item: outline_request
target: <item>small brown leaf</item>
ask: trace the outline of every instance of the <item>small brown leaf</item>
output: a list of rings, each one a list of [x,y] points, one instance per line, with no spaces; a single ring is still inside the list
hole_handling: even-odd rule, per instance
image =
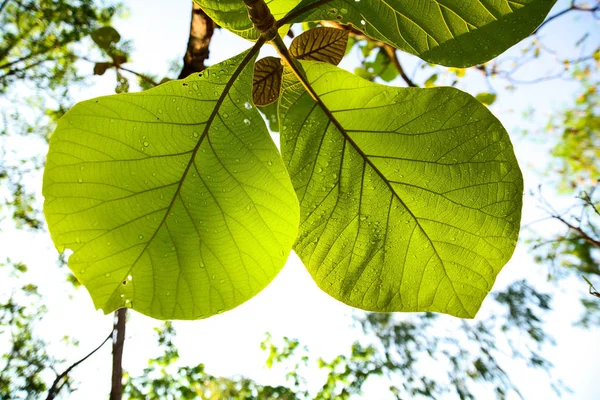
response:
[[[297,59],[326,62],[335,65],[340,63],[346,52],[348,40],[349,32],[345,30],[327,27],[317,27],[304,32],[293,40],[290,47],[290,54]]]
[[[95,63],[93,71],[95,76],[96,75],[103,75],[109,68],[113,67],[113,64],[108,62],[98,62],[100,63]]]
[[[283,67],[279,58],[273,57],[266,57],[257,61],[254,66],[253,89],[253,101],[256,106],[266,106],[276,101],[280,93]]]

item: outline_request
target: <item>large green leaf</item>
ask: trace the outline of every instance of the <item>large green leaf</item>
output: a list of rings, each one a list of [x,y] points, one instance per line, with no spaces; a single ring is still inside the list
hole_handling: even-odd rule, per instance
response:
[[[488,61],[531,34],[549,12],[556,0],[522,0],[510,1],[488,0],[475,1],[457,0],[303,0],[285,19],[285,23],[306,21],[333,20],[342,23],[350,23],[370,36],[388,43],[400,49],[416,55],[429,62],[450,66],[465,67]]]
[[[255,40],[259,37],[259,33],[255,30],[252,23],[249,18],[247,8],[243,0],[194,0],[203,10],[210,17],[219,25],[244,38],[251,40]],[[283,17],[295,6],[301,1],[299,0],[265,0],[265,1],[276,20]]]
[[[493,285],[496,275],[512,255],[518,235],[522,201],[523,181],[509,138],[499,121],[477,99],[454,88],[421,89],[388,87],[372,83],[328,64],[302,61],[301,66],[322,105],[318,104],[286,67],[279,112],[282,126],[282,152],[300,201],[301,225],[295,249],[319,286],[332,296],[350,305],[373,311],[435,311],[462,317],[473,317]]]
[[[253,63],[258,49],[252,50],[182,81],[170,82],[143,93],[104,97],[79,103],[62,118],[51,139],[44,180],[45,212],[50,232],[58,250],[73,249],[69,265],[76,277],[89,291],[96,306],[107,313],[122,307],[129,307],[156,318],[196,319],[206,317],[234,307],[254,296],[274,278],[283,265],[297,233],[298,219],[297,200],[282,160],[257,110],[251,106]]]

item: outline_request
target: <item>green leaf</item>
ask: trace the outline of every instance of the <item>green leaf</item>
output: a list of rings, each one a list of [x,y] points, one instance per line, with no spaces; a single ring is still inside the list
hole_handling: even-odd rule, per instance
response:
[[[488,106],[492,105],[495,101],[497,97],[498,96],[494,93],[485,92],[477,94],[476,99],[480,101],[484,105]]]
[[[320,106],[287,69],[284,73],[280,111],[283,155],[300,201],[301,225],[295,249],[318,285],[335,298],[353,306],[372,311],[436,311],[462,317],[473,317],[492,286],[497,274],[512,255],[518,235],[522,201],[523,181],[508,135],[498,120],[472,96],[453,88],[418,89],[388,87],[369,82],[328,64],[300,61]]]
[[[220,26],[240,36],[249,40],[255,40],[260,36],[253,26],[249,18],[247,8],[242,0],[193,0],[197,5]],[[276,20],[280,19],[288,13],[292,8],[298,4],[300,0],[265,0],[265,1]],[[284,27],[283,32],[280,29],[280,33],[285,34],[288,28]]]
[[[436,82],[438,78],[438,74],[436,73],[434,74],[432,74],[424,83],[424,87],[429,88],[435,87],[435,82]]]
[[[556,0],[481,1],[473,2],[461,0],[425,0],[418,3],[401,0],[303,0],[281,23],[289,23],[306,21],[333,20],[345,24],[349,23],[369,36],[390,44],[402,50],[416,55],[429,62],[456,67],[467,67],[488,61],[531,34],[544,19],[554,4]]]
[[[58,250],[72,249],[68,266],[90,293],[96,307],[107,313],[122,307],[130,307],[144,314],[161,319],[199,319],[230,309],[246,301],[265,287],[282,268],[297,232],[298,218],[297,199],[279,153],[270,138],[260,114],[251,104],[253,62],[260,46],[181,81],[169,82],[143,93],[104,97],[79,103],[63,117],[51,138],[44,179],[45,213],[51,235]]]
[[[121,37],[119,33],[114,28],[109,26],[105,26],[97,29],[91,33],[91,37],[94,42],[103,50],[109,50],[113,44],[115,44],[120,41]]]
[[[349,31],[327,27],[318,27],[305,32],[293,39],[289,50],[292,56],[296,59],[327,62],[333,65],[338,65],[342,60],[346,52],[348,43]]]

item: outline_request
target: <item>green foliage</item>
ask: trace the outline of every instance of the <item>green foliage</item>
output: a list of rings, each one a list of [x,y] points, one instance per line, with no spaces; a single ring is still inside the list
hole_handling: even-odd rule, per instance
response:
[[[543,20],[554,4],[556,0],[521,0],[517,2],[468,2],[461,0],[440,1],[428,0],[417,5],[400,0],[304,0],[284,18],[285,23],[294,22],[331,20],[346,24],[350,23],[370,37],[387,43],[397,48],[418,56],[426,61],[447,66],[465,67],[483,63],[495,57],[530,34]]]
[[[31,284],[23,284],[18,291],[10,293],[0,293],[4,297],[0,298],[0,342],[7,345],[4,353],[0,359],[0,399],[22,399],[39,398],[47,389],[44,373],[58,361],[46,352],[46,342],[34,333],[34,329],[46,312],[46,308],[42,305],[41,298],[36,286]],[[14,263],[9,260],[0,264],[0,272],[3,285],[10,279],[15,281],[27,271],[27,267],[21,263]]]
[[[91,33],[100,25],[107,24],[118,9],[116,6],[98,7],[93,0],[70,0],[66,1],[44,0],[3,1],[3,9],[0,13],[0,72],[0,93],[4,93],[10,86],[19,80],[29,80],[39,88],[59,89],[78,80],[75,64],[79,57],[73,46]]]
[[[282,386],[264,386],[245,378],[232,378],[216,377],[207,373],[203,364],[192,366],[182,366],[178,365],[179,352],[174,344],[175,332],[170,322],[166,322],[163,327],[157,329],[158,343],[162,354],[149,360],[148,367],[144,369],[142,377],[133,377],[126,373],[124,399],[138,400],[152,400],[165,399],[169,400],[188,399],[217,400],[223,399],[242,400],[263,400],[276,399],[289,400],[297,399],[291,390]]]
[[[280,114],[282,125],[282,150],[301,204],[301,226],[295,249],[319,286],[332,296],[350,305],[371,311],[438,311],[462,317],[473,317],[493,283],[497,273],[512,254],[518,236],[523,182],[507,133],[493,116],[471,96],[452,88],[422,89],[394,88],[371,83],[327,64],[302,62],[303,74],[325,106],[320,107],[289,70],[284,76]]]
[[[597,184],[600,180],[600,97],[597,82],[584,81],[583,92],[577,97],[574,107],[566,110],[557,118],[552,120],[547,128],[548,131],[557,133],[560,138],[551,154],[559,161],[558,171],[562,177],[562,189],[569,191],[581,186],[586,187]]]
[[[479,394],[485,393],[485,397],[503,399],[512,394],[520,395],[519,390],[511,380],[508,371],[503,365],[506,358],[506,349],[510,349],[508,357],[534,368],[549,372],[552,365],[544,358],[541,344],[553,341],[542,329],[544,316],[550,311],[549,295],[538,292],[523,281],[518,281],[494,296],[496,302],[495,316],[474,321],[441,321],[437,315],[430,313],[419,314],[409,319],[397,319],[391,314],[372,313],[358,318],[366,339],[355,342],[347,353],[341,354],[329,360],[311,357],[307,349],[296,340],[287,338],[277,341],[268,336],[262,346],[269,354],[266,365],[285,369],[288,383],[300,399],[344,399],[361,397],[366,380],[375,378],[380,391],[387,383],[389,391],[399,399],[414,398],[447,398],[476,399],[474,389],[477,384],[486,383],[490,385],[479,385]],[[326,374],[325,381],[315,394],[307,389],[305,373],[314,374],[315,366]],[[439,376],[437,368],[432,372],[431,360],[435,360],[435,365],[449,365]],[[553,386],[560,391],[560,382],[553,382]],[[446,330],[440,331],[439,326],[444,326]]]
[[[297,204],[287,172],[252,102],[253,63],[266,38],[260,38],[250,50],[185,81],[171,82],[140,94],[102,98],[81,103],[66,114],[52,137],[44,179],[45,211],[52,237],[59,250],[72,249],[69,267],[92,295],[95,305],[107,312],[126,306],[158,318],[203,318],[236,306],[259,292],[278,273],[293,243],[318,284],[330,294],[350,304],[375,311],[436,311],[472,318],[515,247],[520,219],[522,180],[508,136],[496,119],[475,99],[454,89],[404,90],[376,86],[324,63],[295,62],[278,35],[272,39],[289,71],[281,99],[269,95],[261,104],[278,103],[284,152],[302,208],[302,231],[296,240]],[[546,0],[524,1],[513,10],[508,6],[466,8],[463,3],[438,9],[429,15],[396,2],[304,1],[286,14],[298,1],[274,0],[268,3],[282,32],[288,23],[316,19],[352,22],[366,34],[434,61],[460,66],[486,61],[532,32],[554,2]],[[242,1],[197,1],[217,23],[247,38],[257,38]],[[302,59],[312,47],[327,62],[338,62],[346,35],[319,28],[304,34],[293,53]],[[411,14],[402,23],[407,39],[386,18]],[[392,7],[389,14],[377,12],[379,7]],[[266,14],[255,25],[271,21]],[[455,7],[456,15],[445,15]],[[282,70],[273,68],[274,78]]]

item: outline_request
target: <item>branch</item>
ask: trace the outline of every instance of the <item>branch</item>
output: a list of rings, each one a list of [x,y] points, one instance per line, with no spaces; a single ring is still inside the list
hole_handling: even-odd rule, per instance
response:
[[[407,75],[404,70],[401,64],[397,55],[396,50],[393,46],[386,44],[381,48],[386,51],[389,57],[399,73],[402,78],[409,87],[418,87]]]
[[[551,216],[558,220],[568,227],[568,228],[576,233],[580,238],[594,247],[600,250],[600,241],[595,239],[590,236],[584,231],[581,228],[574,225],[567,221],[558,214],[555,214]]]
[[[116,64],[113,65],[116,69],[124,71],[135,75],[139,77],[143,80],[151,84],[156,87],[160,84],[158,83],[151,78],[145,75],[129,69]]]
[[[584,276],[581,277],[586,281],[589,286],[589,293],[594,296],[600,298],[600,292],[598,292],[589,280]]]
[[[57,376],[48,392],[47,400],[53,400],[60,391],[64,384],[59,385],[62,379],[66,378],[71,371],[80,364],[86,360],[101,348],[113,335],[113,331],[112,331],[101,344],[88,354],[84,357],[70,366],[63,372]]]
[[[209,56],[209,46],[215,29],[215,25],[211,18],[195,3],[192,2],[192,12],[190,28],[190,33],[186,52],[183,59],[184,63],[182,70],[177,79],[182,79],[194,73],[202,72],[205,68],[205,61]]]
[[[102,63],[106,64],[110,64],[109,68],[113,68],[113,67],[119,70],[127,72],[137,76],[143,80],[153,85],[153,86],[157,86],[160,84],[158,83],[148,76],[143,74],[124,67],[120,64],[115,63],[114,61],[112,62],[99,62],[89,59],[85,57],[79,57],[79,59],[95,64]]]
[[[332,21],[321,21],[322,26],[328,26],[348,31],[351,36],[358,40],[367,40],[374,44],[384,51],[385,51],[397,70],[399,74],[409,87],[418,87],[408,76],[404,70],[397,55],[396,50],[394,47],[384,42],[373,39],[367,36],[362,32],[349,24],[342,24]]]
[[[127,308],[123,308],[115,311],[115,317],[114,328],[112,333],[113,339],[112,373],[112,378],[110,400],[122,400],[123,388],[122,375],[123,377],[122,360],[125,337],[126,320],[127,314]]]
[[[567,8],[548,18],[531,34],[536,35],[542,28],[550,22],[568,13],[573,11],[586,12],[594,13],[600,10],[600,4],[596,5],[595,7],[589,8],[579,6],[575,4],[575,1],[572,1],[570,7]]]

